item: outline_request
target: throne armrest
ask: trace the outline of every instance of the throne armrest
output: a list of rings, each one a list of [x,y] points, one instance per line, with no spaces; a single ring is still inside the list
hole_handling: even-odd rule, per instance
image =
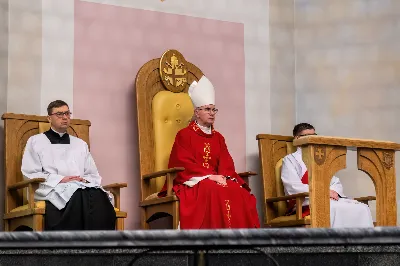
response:
[[[144,175],[142,177],[143,180],[149,180],[154,178],[163,176],[169,174],[175,174],[177,173],[186,170],[182,167],[173,167],[175,168],[170,168],[166,170],[163,170],[159,171]]]
[[[244,172],[238,173],[239,176],[243,178],[248,178],[248,177],[257,175],[257,173],[250,171],[246,171],[248,172]]]
[[[142,176],[142,178],[144,181],[148,181],[154,178],[159,177],[166,175],[167,191],[167,196],[171,196],[172,194],[173,181],[175,178],[177,173],[185,170],[185,168],[181,167],[173,167],[175,168],[170,168],[166,170],[159,171],[148,174]]]
[[[309,196],[309,192],[302,192],[304,193],[299,193],[286,196],[277,197],[267,198],[266,200],[267,206],[271,205],[273,203],[283,201],[291,200],[295,199],[296,201],[296,219],[298,220],[302,219],[302,205],[305,199],[305,198]]]
[[[103,186],[103,189],[107,190],[114,195],[114,200],[115,208],[120,209],[120,189],[126,187],[127,187],[127,183],[114,183],[107,185]]]
[[[374,196],[365,196],[367,197],[362,197],[354,198],[354,200],[361,202],[368,205],[368,202],[371,201],[376,200],[376,197]]]
[[[250,191],[250,189],[247,184],[249,184],[249,178],[250,176],[254,176],[258,174],[257,173],[250,171],[246,171],[248,172],[242,172],[237,174],[245,181],[245,182],[247,186],[247,190]]]

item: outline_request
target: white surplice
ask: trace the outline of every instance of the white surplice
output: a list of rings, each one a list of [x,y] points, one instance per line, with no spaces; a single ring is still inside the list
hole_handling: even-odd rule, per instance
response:
[[[368,205],[362,203],[351,199],[347,199],[344,194],[342,185],[338,177],[333,176],[330,183],[330,190],[336,191],[340,197],[338,201],[330,199],[330,223],[332,228],[368,227],[373,227],[373,222],[370,210]],[[283,159],[283,162],[281,176],[285,192],[286,195],[290,195],[305,192],[309,192],[309,185],[302,183],[301,179],[307,170],[306,166],[302,159],[302,153],[301,148],[298,148],[296,152],[288,155]],[[303,206],[309,205],[309,199],[305,199]]]
[[[53,205],[59,209],[63,209],[74,193],[79,188],[84,189],[88,187],[100,188],[104,191],[101,187],[101,177],[98,172],[97,168],[86,143],[82,140],[73,136],[69,136],[70,140],[70,144],[52,144],[45,134],[42,133],[29,138],[27,142],[22,160],[21,170],[24,177],[29,179],[36,178],[46,178],[45,182],[41,183],[35,193],[35,200],[49,200]],[[79,176],[89,182],[87,183],[76,181],[61,183],[59,182],[66,176]]]

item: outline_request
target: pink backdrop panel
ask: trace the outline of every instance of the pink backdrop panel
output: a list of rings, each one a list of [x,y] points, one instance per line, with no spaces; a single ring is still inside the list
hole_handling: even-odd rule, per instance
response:
[[[224,135],[238,172],[246,170],[245,159],[245,83],[244,30],[243,24],[142,10],[87,2],[75,0],[75,39],[74,72],[74,118],[89,119],[92,123],[90,135],[91,150],[103,180],[103,184],[118,182],[128,182],[128,188],[122,190],[122,209],[128,211],[127,229],[139,229],[139,208],[140,182],[138,160],[135,89],[134,87],[135,77],[140,67],[151,59],[158,58],[168,49],[177,49],[191,62],[198,66],[213,83],[216,89],[216,104],[220,111],[217,118],[216,129]]]

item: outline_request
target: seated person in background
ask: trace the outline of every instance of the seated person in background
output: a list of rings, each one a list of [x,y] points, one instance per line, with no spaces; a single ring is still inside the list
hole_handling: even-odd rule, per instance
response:
[[[332,228],[348,227],[373,227],[373,222],[370,210],[367,205],[357,201],[345,198],[342,185],[338,177],[333,176],[330,183],[330,222]],[[309,192],[308,177],[308,172],[305,164],[302,159],[302,152],[301,147],[297,147],[297,151],[284,157],[283,162],[281,176],[286,195],[290,195],[305,192]],[[311,125],[306,123],[302,123],[295,126],[293,130],[293,136],[297,138],[310,135],[316,135],[314,127]],[[310,215],[309,202],[307,198],[303,204],[303,217]],[[295,214],[295,202],[291,201],[290,200],[288,214]]]
[[[25,178],[46,178],[45,182],[41,183],[35,193],[35,200],[42,200],[46,201],[45,220],[45,230],[115,230],[116,214],[108,196],[101,186],[101,178],[86,143],[82,140],[66,133],[69,126],[71,113],[68,106],[64,101],[56,100],[49,104],[47,110],[51,128],[46,132],[30,137],[27,142],[23,156],[21,169]]]
[[[256,205],[256,199],[250,192],[250,188],[235,171],[234,162],[227,148],[224,137],[213,128],[215,116],[218,111],[215,107],[215,93],[213,85],[204,75],[198,82],[192,82],[188,92],[195,108],[193,121],[188,126],[177,133],[171,153],[168,167],[185,167],[184,171],[178,173],[173,185],[173,189],[180,201],[180,229],[238,228],[260,228]],[[166,183],[159,195],[163,197],[166,193]]]

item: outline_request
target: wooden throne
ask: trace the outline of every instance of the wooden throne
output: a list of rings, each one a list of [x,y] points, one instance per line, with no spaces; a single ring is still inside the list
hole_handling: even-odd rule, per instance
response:
[[[177,132],[188,125],[192,118],[194,109],[190,98],[187,92],[190,84],[194,81],[198,81],[203,75],[202,71],[195,65],[185,60],[181,53],[175,50],[167,50],[161,58],[154,59],[144,64],[137,74],[136,81],[137,111],[141,184],[141,197],[140,201],[141,213],[141,225],[143,229],[149,229],[148,223],[162,217],[172,216],[174,230],[179,227],[179,200],[172,190],[173,180],[178,172],[185,168],[167,168],[170,154]],[[164,184],[167,179],[167,193],[165,197],[159,198],[157,194]],[[251,172],[239,174],[245,178],[255,174]]]
[[[39,178],[24,180],[21,170],[22,157],[27,140],[32,136],[48,130],[51,127],[47,120],[46,116],[25,115],[21,114],[6,113],[1,117],[4,120],[5,140],[5,212],[4,217],[5,231],[10,231],[21,230],[29,228],[35,231],[43,231],[44,227],[45,201],[34,201],[34,193],[40,183],[45,181],[45,178]],[[126,212],[120,211],[120,188],[126,187],[127,183],[117,183],[108,185],[102,187],[109,191],[114,195],[115,209],[117,217],[116,226],[117,230],[124,230],[124,220],[127,216]],[[86,120],[72,119],[68,132],[71,135],[82,139],[89,145],[89,133],[90,121]]]

